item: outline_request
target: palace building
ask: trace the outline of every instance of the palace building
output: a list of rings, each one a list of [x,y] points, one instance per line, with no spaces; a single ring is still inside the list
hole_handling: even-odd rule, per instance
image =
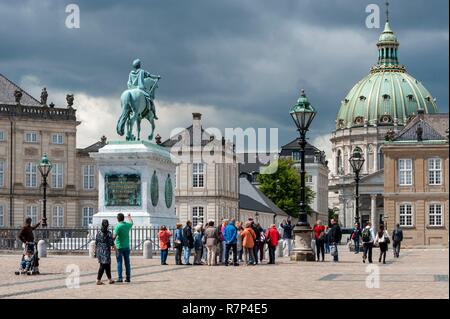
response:
[[[436,100],[420,81],[411,76],[404,65],[400,65],[399,54],[399,42],[388,20],[377,43],[378,53],[378,61],[371,69],[368,75],[358,82],[345,97],[336,118],[336,127],[331,136],[332,150],[332,161],[329,187],[330,207],[338,210],[340,223],[345,227],[352,227],[355,220],[354,193],[355,186],[354,175],[349,160],[354,149],[358,147],[362,150],[365,160],[365,164],[361,171],[360,192],[360,210],[361,220],[363,224],[369,221],[376,227],[383,222],[386,216],[383,197],[385,168],[383,146],[386,133],[391,130],[398,134],[421,109],[426,114],[433,114],[438,113]]]
[[[29,217],[36,221],[42,218],[42,197],[41,176],[37,165],[43,154],[47,153],[53,164],[52,170],[49,176],[47,194],[47,219],[49,227],[76,227],[87,226],[92,220],[92,216],[97,210],[97,173],[93,160],[88,156],[89,152],[97,150],[107,143],[105,139],[85,149],[76,149],[76,130],[79,123],[76,118],[76,111],[73,107],[73,95],[67,95],[68,107],[56,107],[53,103],[47,104],[47,93],[44,89],[40,102],[5,77],[0,74],[0,227],[23,225],[24,218]]]
[[[420,110],[418,115],[407,124],[404,129],[397,133],[391,132],[386,136],[386,142],[382,148],[384,155],[385,170],[384,187],[384,202],[385,212],[384,221],[389,228],[398,223],[404,230],[404,245],[409,246],[448,246],[449,224],[449,114],[425,114]]]

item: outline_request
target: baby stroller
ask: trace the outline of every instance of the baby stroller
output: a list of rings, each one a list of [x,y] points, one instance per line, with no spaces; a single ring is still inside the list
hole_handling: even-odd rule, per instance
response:
[[[39,260],[38,256],[37,243],[29,243],[24,245],[24,250],[19,266],[19,270],[14,273],[17,275],[25,274],[30,275],[38,275],[39,273],[38,264],[39,266],[38,260]]]

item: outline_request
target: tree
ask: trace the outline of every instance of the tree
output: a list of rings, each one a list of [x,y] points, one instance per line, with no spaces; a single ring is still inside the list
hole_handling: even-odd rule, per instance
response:
[[[331,225],[331,219],[335,219],[338,223],[339,221],[339,209],[337,208],[329,208],[328,211],[328,225]]]
[[[299,217],[300,189],[300,178],[292,160],[288,159],[282,159],[270,164],[268,168],[263,169],[258,177],[260,185],[259,187],[261,191],[281,209],[291,216],[297,218]],[[313,211],[310,206],[316,194],[306,185],[306,209],[309,216]]]

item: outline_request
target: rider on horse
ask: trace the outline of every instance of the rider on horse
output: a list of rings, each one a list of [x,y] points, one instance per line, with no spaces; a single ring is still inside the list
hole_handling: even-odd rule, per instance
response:
[[[144,78],[150,78],[158,81],[162,77],[155,75],[153,75],[142,69],[141,68],[141,61],[138,59],[134,60],[132,65],[133,69],[129,75],[128,84],[128,89],[140,89],[145,97],[147,105],[147,109],[153,112],[155,121],[159,118],[156,115],[155,106],[153,102],[154,96],[154,87],[152,92],[147,91],[144,84]]]

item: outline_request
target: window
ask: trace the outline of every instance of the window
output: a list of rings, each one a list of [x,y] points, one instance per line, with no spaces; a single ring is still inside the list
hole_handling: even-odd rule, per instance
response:
[[[306,183],[311,183],[309,184],[313,183],[313,179],[311,175],[306,175]]]
[[[53,145],[54,144],[64,144],[64,138],[63,134],[59,133],[57,134],[53,134],[51,140]]]
[[[428,160],[428,181],[429,185],[441,185],[442,181],[442,163],[441,159],[437,158],[433,158]]]
[[[399,220],[400,226],[409,226],[409,227],[413,226],[412,206],[410,205],[412,204],[401,204],[399,207]]]
[[[38,217],[38,207],[34,205],[31,205],[26,207],[26,216],[31,218],[33,224],[37,222],[39,218]]]
[[[399,184],[402,186],[408,186],[412,185],[412,160],[410,159],[399,159]]]
[[[292,160],[295,161],[300,161],[300,152],[296,151],[293,151],[292,154]]]
[[[192,214],[193,226],[195,226],[199,224],[200,223],[204,223],[204,207],[193,207],[192,210]]]
[[[443,222],[442,205],[440,204],[430,204],[428,208],[429,226],[433,226],[437,227],[439,226],[443,226]]]
[[[4,186],[4,172],[5,162],[0,160],[0,187]]]
[[[37,167],[35,163],[30,162],[26,164],[25,171],[25,186],[28,187],[37,187]]]
[[[51,187],[54,188],[63,188],[63,164],[61,163],[54,163],[51,172]]]
[[[84,207],[82,211],[82,226],[84,227],[88,227],[91,223],[92,225],[93,219],[94,211],[93,207]]]
[[[4,131],[0,131],[0,141],[5,141],[6,137],[4,136],[6,135]]]
[[[87,165],[83,166],[83,188],[86,190],[92,190],[95,188],[94,181],[95,181],[94,176],[94,165]]]
[[[63,227],[64,225],[64,212],[63,207],[59,206],[55,206],[53,207],[52,226],[55,227]]]
[[[25,142],[30,143],[37,143],[37,133],[35,132],[28,132],[26,133],[25,134]]]
[[[193,187],[200,188],[204,187],[204,164],[202,163],[194,163],[193,166]]]
[[[1,227],[5,226],[4,213],[4,208],[1,204],[0,207],[0,227]]]

